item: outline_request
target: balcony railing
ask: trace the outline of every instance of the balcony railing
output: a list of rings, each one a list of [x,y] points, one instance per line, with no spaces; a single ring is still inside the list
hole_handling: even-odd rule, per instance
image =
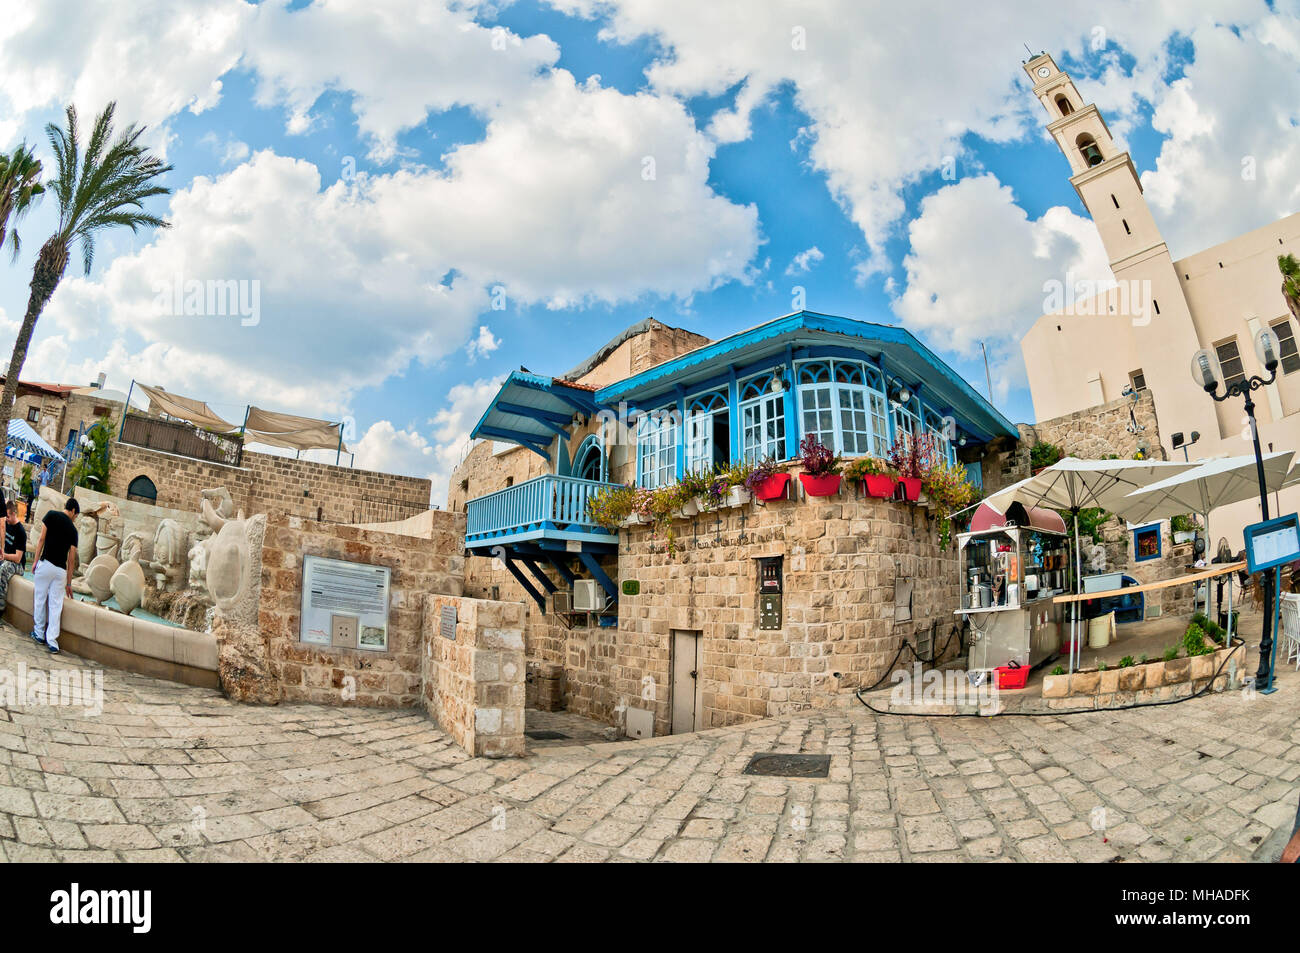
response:
[[[122,443],[182,456],[236,467],[240,465],[242,457],[242,442],[237,435],[223,435],[197,429],[190,424],[178,421],[128,414],[124,420],[120,438]]]
[[[568,477],[545,475],[470,501],[466,508],[466,542],[469,547],[483,547],[499,541],[523,541],[533,539],[584,540],[614,542],[617,535],[593,522],[588,512],[588,503],[599,491],[617,485]]]

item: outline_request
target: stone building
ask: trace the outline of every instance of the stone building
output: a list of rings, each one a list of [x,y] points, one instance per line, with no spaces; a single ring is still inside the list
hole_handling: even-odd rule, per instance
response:
[[[1159,445],[1180,460],[1185,446],[1192,460],[1251,453],[1241,397],[1215,402],[1191,375],[1192,356],[1208,348],[1228,383],[1253,375],[1268,376],[1255,352],[1254,338],[1265,327],[1277,334],[1281,360],[1276,382],[1256,393],[1260,441],[1265,452],[1300,447],[1300,356],[1296,344],[1296,321],[1281,290],[1278,256],[1300,253],[1300,212],[1208,248],[1174,260],[1148,206],[1130,154],[1119,150],[1095,105],[1086,104],[1073,82],[1046,53],[1024,64],[1050,121],[1047,127],[1071,166],[1071,182],[1099,231],[1116,284],[1113,288],[1060,303],[1037,320],[1021,341],[1036,416],[1043,421],[1117,405],[1131,394],[1150,393],[1153,419],[1159,419]],[[1216,511],[1216,534],[1224,532],[1235,550],[1241,547],[1241,528],[1260,518],[1259,502],[1244,502]],[[1281,513],[1300,508],[1300,487],[1280,493]]]
[[[472,434],[479,438],[451,479],[447,509],[466,513],[466,597],[524,602],[525,650],[534,682],[562,677],[568,709],[634,730],[648,720],[655,735],[715,726],[848,701],[850,691],[885,677],[907,643],[921,659],[950,659],[962,649],[953,621],[960,584],[953,550],[941,548],[936,516],[924,506],[870,497],[846,482],[832,498],[808,498],[792,475],[786,498],[719,509],[674,522],[672,547],[646,525],[607,531],[592,520],[586,504],[605,487],[625,482],[648,488],[674,483],[684,474],[735,461],[773,458],[793,474],[800,440],[811,433],[843,456],[883,456],[900,434],[928,439],[950,463],[964,463],[975,482],[1018,441],[1019,431],[945,364],[903,329],[801,311],[715,342],[650,320],[627,330],[568,374],[554,378],[521,371],[510,374]],[[760,595],[760,572],[777,594],[777,605]]]

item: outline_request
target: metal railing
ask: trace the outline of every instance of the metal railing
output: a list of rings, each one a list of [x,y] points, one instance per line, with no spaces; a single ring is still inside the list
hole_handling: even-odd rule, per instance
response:
[[[166,419],[128,414],[124,419],[119,441],[130,445],[205,461],[237,467],[241,465],[243,445],[238,436],[218,434],[200,430],[187,423]]]
[[[590,517],[587,504],[600,491],[618,485],[603,482],[551,475],[545,475],[470,501],[466,504],[466,540],[493,538],[544,528],[548,524],[571,531],[589,530],[594,533],[607,533]]]

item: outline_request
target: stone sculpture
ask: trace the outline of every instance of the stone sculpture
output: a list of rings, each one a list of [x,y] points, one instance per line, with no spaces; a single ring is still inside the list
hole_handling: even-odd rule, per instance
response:
[[[139,563],[132,560],[122,563],[111,576],[110,583],[111,590],[120,610],[129,615],[142,604],[146,585],[144,572]]]
[[[116,558],[110,554],[102,554],[94,558],[86,569],[84,578],[86,589],[97,604],[102,605],[113,595],[111,580],[119,565]]]
[[[182,525],[174,519],[166,518],[159,523],[153,539],[152,558],[147,564],[142,563],[142,568],[148,569],[160,591],[179,592],[188,578],[188,534]]]
[[[234,700],[274,704],[279,702],[279,685],[271,673],[266,639],[260,628],[258,615],[261,577],[261,552],[266,529],[266,516],[261,514],[245,519],[241,511],[234,520],[221,516],[209,500],[203,499],[202,517],[215,533],[206,543],[205,582],[215,604],[213,631],[218,643],[218,673],[224,692]]]

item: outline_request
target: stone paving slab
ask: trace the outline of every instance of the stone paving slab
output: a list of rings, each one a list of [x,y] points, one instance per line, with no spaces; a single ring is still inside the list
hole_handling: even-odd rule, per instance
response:
[[[65,669],[103,671],[104,707],[97,717],[71,707],[0,706],[0,860],[227,861],[675,862],[1126,861],[1264,860],[1279,829],[1295,818],[1300,762],[1300,674],[1284,672],[1272,697],[1225,693],[1178,705],[1062,717],[926,718],[874,714],[857,706],[642,742],[596,742],[532,748],[524,760],[471,759],[420,712],[297,705],[255,707],[233,704],[218,693],[119,672],[67,655],[51,658],[10,627],[0,630],[0,671]],[[741,774],[751,755],[762,752],[829,754],[832,766],[826,779],[754,777]]]

